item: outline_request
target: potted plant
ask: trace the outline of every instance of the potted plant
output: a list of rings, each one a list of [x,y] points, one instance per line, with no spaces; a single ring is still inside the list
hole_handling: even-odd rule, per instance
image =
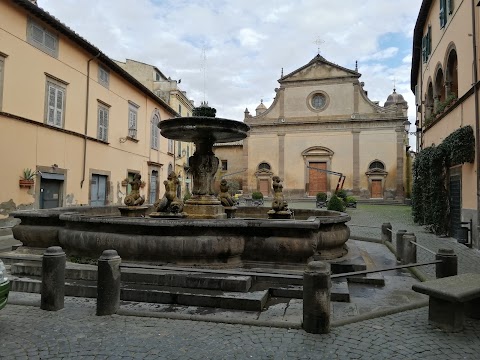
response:
[[[253,192],[252,195],[253,205],[257,206],[259,205],[263,205],[263,195],[262,193],[257,191],[258,192]]]
[[[327,209],[328,210],[330,210],[342,212],[345,210],[345,206],[343,201],[341,198],[334,194],[334,196],[333,194],[328,202]]]
[[[326,205],[327,198],[327,194],[323,192],[318,192],[316,195],[316,206],[317,208],[321,207],[325,207]]]
[[[19,184],[20,187],[24,187],[29,188],[33,186],[34,184],[34,180],[37,173],[29,168],[25,168],[23,171],[23,175],[20,177]]]

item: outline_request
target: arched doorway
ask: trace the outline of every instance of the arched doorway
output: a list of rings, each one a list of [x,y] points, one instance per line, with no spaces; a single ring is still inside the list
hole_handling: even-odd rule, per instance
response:
[[[266,162],[262,162],[258,165],[256,173],[255,174],[257,181],[257,191],[261,192],[262,193],[264,197],[269,195],[271,191],[272,186],[271,181],[273,175],[270,164]]]
[[[385,180],[388,174],[385,170],[385,165],[381,160],[376,159],[369,164],[368,170],[365,174],[367,175],[369,187],[370,197],[373,199],[384,199]]]

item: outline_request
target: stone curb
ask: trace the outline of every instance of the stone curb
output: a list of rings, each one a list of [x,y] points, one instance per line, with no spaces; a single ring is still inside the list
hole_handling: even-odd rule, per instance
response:
[[[302,324],[298,322],[276,321],[251,320],[249,319],[237,319],[218,316],[219,317],[209,316],[168,313],[160,313],[145,311],[139,311],[120,309],[118,310],[116,315],[128,316],[145,317],[166,319],[199,321],[217,323],[222,323],[238,325],[243,325],[265,327],[270,327],[292,329],[302,329]]]
[[[350,239],[355,240],[369,242],[381,244],[385,245],[396,257],[396,250],[390,242],[385,242],[380,239],[372,238],[368,237],[354,236],[350,236]],[[428,277],[420,270],[414,267],[406,269],[411,272],[419,281],[424,282],[428,280]]]
[[[430,300],[427,299],[405,305],[399,306],[393,308],[381,310],[352,317],[334,321],[331,324],[332,327],[338,327],[358,322],[369,320],[380,317],[382,317],[406,311],[417,309],[428,306]]]

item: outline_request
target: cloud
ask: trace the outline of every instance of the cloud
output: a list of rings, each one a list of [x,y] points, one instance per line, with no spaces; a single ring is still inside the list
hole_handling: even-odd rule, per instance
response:
[[[282,69],[287,74],[306,64],[317,54],[317,46],[314,42],[319,38],[325,41],[320,47],[321,54],[329,61],[351,69],[355,69],[355,61],[362,59],[359,70],[371,98],[383,104],[393,88],[393,77],[397,82],[397,88],[408,101],[412,100],[409,89],[410,61],[405,55],[411,52],[411,36],[422,0],[385,1],[375,0],[344,0],[335,2],[324,0],[297,0],[294,4],[289,0],[260,1],[256,0],[135,0],[106,0],[91,2],[72,0],[39,0],[39,5],[58,18],[112,58],[123,61],[128,58],[155,65],[166,75],[174,79],[182,79],[182,88],[198,105],[204,98],[204,86],[202,66],[202,48],[207,53],[205,97],[211,105],[216,107],[218,116],[241,120],[246,106],[253,112],[262,97],[268,107],[274,97]],[[403,43],[390,43],[381,45],[380,39],[390,33],[399,34],[408,40]],[[415,106],[409,103],[410,110]]]

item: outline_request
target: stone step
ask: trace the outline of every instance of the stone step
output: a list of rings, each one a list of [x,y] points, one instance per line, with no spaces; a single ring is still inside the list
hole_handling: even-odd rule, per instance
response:
[[[165,270],[161,268],[152,268],[146,269],[125,267],[121,269],[121,276],[122,282],[149,285],[168,286],[172,287],[206,289],[236,292],[246,292],[252,287],[252,277],[192,272]],[[67,262],[65,272],[65,278],[71,280],[84,280],[97,281],[97,266],[93,265],[79,264]],[[41,277],[41,262],[36,261],[12,263],[10,273],[16,276],[26,276]]]
[[[370,285],[381,286],[385,286],[385,280],[382,274],[380,273],[374,273],[370,274],[354,276],[350,276],[346,278],[349,283],[354,283]]]
[[[174,304],[193,306],[210,307],[251,311],[261,311],[266,304],[269,297],[268,290],[249,292],[245,293],[233,292],[226,292],[215,290],[183,288],[122,283],[121,294],[121,300],[153,303]],[[91,281],[73,280],[67,280],[65,284],[65,296],[96,298],[97,294],[96,283]],[[32,277],[31,278],[11,276],[11,291],[34,293],[41,293],[41,279]]]
[[[303,286],[295,285],[288,286],[270,286],[270,296],[275,297],[290,298],[303,299]],[[338,282],[332,281],[331,293],[330,297],[331,301],[342,302],[350,302],[350,295],[347,282],[345,281]]]

